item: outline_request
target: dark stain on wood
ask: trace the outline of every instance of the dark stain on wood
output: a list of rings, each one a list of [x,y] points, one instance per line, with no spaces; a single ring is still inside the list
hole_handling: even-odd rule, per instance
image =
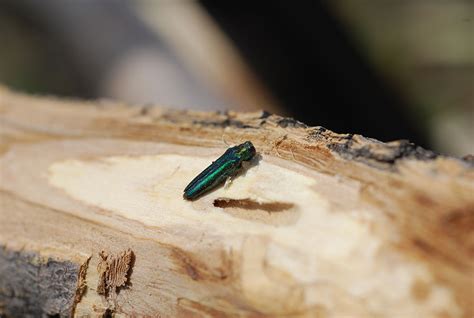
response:
[[[420,205],[420,208],[425,208],[423,209],[430,208],[436,206],[436,204],[434,200],[425,194],[421,192],[416,192],[413,196],[413,200]]]
[[[466,206],[466,207],[454,210],[447,215],[443,218],[442,223],[445,226],[451,227],[455,229],[466,233],[474,231],[474,206]]]
[[[469,256],[474,258],[474,205],[456,209],[452,211],[448,214],[441,218],[440,226],[446,234],[453,238],[456,242],[459,247],[465,249]]]
[[[173,259],[178,266],[178,269],[182,269],[180,270],[187,275],[193,280],[197,281],[203,279],[203,274],[200,272],[207,272],[207,268],[202,264],[196,260],[183,250],[176,248],[171,249]]]
[[[430,295],[431,291],[431,286],[426,282],[418,279],[412,284],[411,289],[411,294],[417,301],[422,302],[426,301]]]
[[[177,270],[188,276],[195,281],[202,281],[217,282],[221,283],[231,277],[233,273],[232,261],[223,251],[221,254],[222,265],[212,268],[199,259],[191,253],[175,247],[171,248],[171,256],[177,266]]]
[[[456,259],[456,255],[452,255],[452,254],[443,250],[442,247],[437,246],[420,238],[414,238],[412,241],[415,248],[422,256],[427,258],[431,261],[428,263],[433,263],[435,262],[441,264],[449,264],[453,268],[461,271],[468,270],[468,268],[465,263],[461,263]]]

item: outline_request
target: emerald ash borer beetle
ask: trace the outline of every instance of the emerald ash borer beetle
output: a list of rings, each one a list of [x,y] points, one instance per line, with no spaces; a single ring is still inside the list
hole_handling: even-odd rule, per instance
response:
[[[255,147],[253,145],[249,140],[239,145],[227,149],[225,153],[215,161],[191,181],[184,190],[184,194],[183,197],[188,200],[193,200],[205,193],[215,188],[226,181],[230,177],[235,176],[242,167],[242,162],[251,160],[255,157],[256,153]]]

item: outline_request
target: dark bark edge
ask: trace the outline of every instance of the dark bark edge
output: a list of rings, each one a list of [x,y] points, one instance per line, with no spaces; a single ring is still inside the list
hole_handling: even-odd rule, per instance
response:
[[[37,253],[22,251],[12,251],[0,245],[0,316],[11,317],[43,317],[47,316],[58,317],[69,317],[73,315],[76,297],[81,275],[81,264],[74,263],[69,261],[59,261],[48,258],[41,258]]]

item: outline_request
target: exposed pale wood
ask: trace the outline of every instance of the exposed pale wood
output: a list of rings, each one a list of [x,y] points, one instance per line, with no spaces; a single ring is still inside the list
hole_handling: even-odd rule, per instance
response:
[[[1,145],[0,150],[0,244],[3,248],[0,259],[0,312],[11,313],[13,302],[22,299],[25,308],[64,315],[74,311],[77,316],[113,313],[170,317],[207,316],[269,316],[285,315],[319,317],[469,317],[473,315],[474,197],[474,170],[468,161],[440,156],[405,142],[382,143],[356,135],[337,134],[320,127],[308,127],[298,122],[265,113],[217,113],[176,112],[160,108],[135,107],[109,102],[85,102],[25,96],[0,88]],[[191,203],[182,199],[182,188],[229,145],[251,139],[261,156],[230,184]],[[17,294],[18,289],[35,290],[45,276],[26,287],[14,275],[24,275],[25,270],[11,265],[17,258],[32,264],[58,263],[60,268],[74,268],[62,295],[41,291],[41,297]],[[68,307],[44,306],[40,298],[56,304],[63,298],[74,303]]]

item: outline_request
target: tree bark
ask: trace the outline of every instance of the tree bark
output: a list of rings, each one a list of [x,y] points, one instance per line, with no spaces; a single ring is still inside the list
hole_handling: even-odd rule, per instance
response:
[[[265,113],[210,113],[168,110],[160,107],[139,107],[104,101],[90,102],[21,95],[0,87],[0,313],[9,316],[95,316],[115,314],[130,316],[192,317],[221,316],[267,317],[284,316],[313,317],[466,317],[473,316],[474,195],[474,169],[471,161],[441,156],[405,141],[384,143],[353,134],[338,134],[321,127],[309,127],[295,120]],[[192,202],[183,199],[182,194],[186,184],[229,146],[251,140],[260,156],[230,183]]]

